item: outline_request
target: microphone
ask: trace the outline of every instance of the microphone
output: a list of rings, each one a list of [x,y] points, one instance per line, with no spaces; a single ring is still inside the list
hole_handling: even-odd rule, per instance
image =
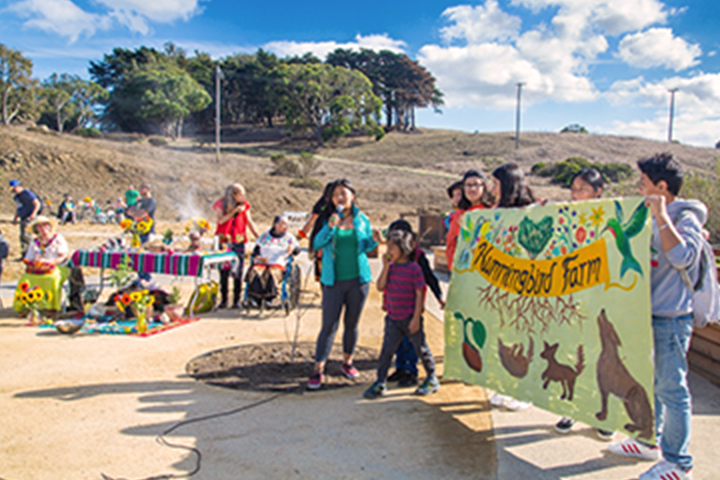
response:
[[[343,207],[342,205],[338,205],[336,208],[336,213],[341,220],[343,217]]]

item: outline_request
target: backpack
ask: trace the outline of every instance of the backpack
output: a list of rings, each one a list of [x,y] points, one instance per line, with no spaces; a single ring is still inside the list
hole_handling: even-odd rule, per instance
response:
[[[713,249],[707,240],[701,236],[701,249],[699,261],[698,280],[695,285],[693,285],[686,269],[679,269],[679,272],[685,284],[692,293],[694,323],[695,327],[701,328],[705,327],[708,323],[715,323],[720,322],[720,286],[718,283],[718,274],[715,256]]]

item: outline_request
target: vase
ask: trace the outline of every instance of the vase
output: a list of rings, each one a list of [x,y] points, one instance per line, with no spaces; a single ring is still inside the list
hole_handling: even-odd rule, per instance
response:
[[[27,318],[28,322],[32,325],[40,325],[42,322],[42,316],[39,311],[30,309],[28,313]]]
[[[133,233],[131,239],[131,248],[132,248],[136,249],[140,247],[141,243],[140,241],[140,237],[138,233]]]
[[[138,334],[143,334],[147,332],[146,312],[138,312],[137,315],[136,326],[136,330]]]

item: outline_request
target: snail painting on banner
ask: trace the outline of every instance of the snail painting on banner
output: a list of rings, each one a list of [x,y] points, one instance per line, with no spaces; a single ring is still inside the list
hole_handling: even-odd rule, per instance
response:
[[[633,197],[619,200],[612,199],[507,209],[478,210],[469,212],[462,217],[445,314],[445,376],[485,387],[605,430],[617,430],[647,441],[654,440],[652,339],[650,293],[650,255],[651,219],[643,198]]]

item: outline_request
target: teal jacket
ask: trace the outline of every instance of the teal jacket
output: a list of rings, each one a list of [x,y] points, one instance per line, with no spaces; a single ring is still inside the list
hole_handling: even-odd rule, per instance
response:
[[[366,252],[373,251],[379,244],[372,239],[372,231],[369,219],[353,204],[354,228],[357,236],[358,246],[358,254],[359,280],[361,284],[367,283],[372,280],[372,276]],[[326,221],[314,238],[313,243],[313,249],[316,251],[322,250],[322,255],[321,284],[327,286],[333,286],[335,282],[335,270],[334,266],[335,260],[335,237],[338,226],[330,228]]]

